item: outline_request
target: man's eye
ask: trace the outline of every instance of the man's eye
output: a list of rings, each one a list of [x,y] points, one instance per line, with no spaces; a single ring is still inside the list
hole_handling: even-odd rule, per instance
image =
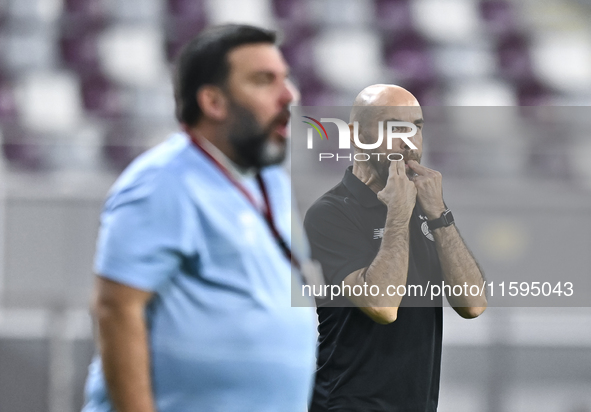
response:
[[[255,83],[263,85],[269,84],[273,82],[273,76],[267,75],[263,75],[255,77]]]

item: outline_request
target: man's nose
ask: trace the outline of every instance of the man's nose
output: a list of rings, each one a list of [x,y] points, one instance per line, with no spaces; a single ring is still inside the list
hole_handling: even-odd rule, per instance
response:
[[[280,105],[283,107],[288,105],[295,100],[299,100],[299,93],[297,89],[293,83],[288,79],[284,81],[280,96]]]
[[[411,149],[408,145],[403,138],[402,138],[399,137],[394,140],[394,148],[398,149],[401,151],[410,151]]]

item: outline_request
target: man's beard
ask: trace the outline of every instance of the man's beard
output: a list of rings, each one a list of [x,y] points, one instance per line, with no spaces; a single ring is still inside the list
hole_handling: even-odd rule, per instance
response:
[[[286,158],[286,146],[285,142],[274,142],[270,141],[270,136],[274,129],[279,124],[289,118],[289,112],[286,108],[270,122],[266,128],[261,126],[252,112],[243,106],[234,101],[230,101],[233,119],[229,132],[229,142],[232,146],[237,157],[237,162],[239,166],[246,168],[253,168],[260,169],[264,167],[281,163]]]
[[[368,161],[371,167],[378,178],[384,185],[386,184],[389,176],[389,171],[391,162],[396,160],[391,161],[387,159],[387,155],[372,155],[372,153],[379,153],[379,149],[374,149],[364,151],[369,154],[370,158]],[[405,151],[399,155],[403,155],[403,159],[399,160],[405,162],[409,160],[414,160],[420,163],[420,155],[415,151]],[[410,178],[414,177],[415,173],[410,167],[406,172],[407,176]],[[391,153],[393,159],[397,159],[400,156],[395,156],[395,153]]]

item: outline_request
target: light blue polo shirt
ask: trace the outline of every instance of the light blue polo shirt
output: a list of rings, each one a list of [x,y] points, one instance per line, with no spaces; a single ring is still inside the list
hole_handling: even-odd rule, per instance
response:
[[[300,279],[273,237],[263,217],[209,159],[193,145],[185,134],[179,133],[135,160],[120,177],[111,190],[102,215],[94,271],[104,277],[135,288],[155,292],[145,314],[149,329],[153,391],[158,412],[235,411],[304,412],[308,402],[315,365],[316,338],[314,312],[310,307],[291,307],[290,288],[301,285]],[[268,167],[261,172],[267,188],[277,228],[296,256],[302,260],[308,253],[306,244],[291,244],[291,190],[288,178],[280,167]],[[101,412],[113,410],[108,398],[100,359],[97,355],[91,365],[86,387],[87,403],[83,412]],[[252,182],[242,182],[249,188],[257,187]]]

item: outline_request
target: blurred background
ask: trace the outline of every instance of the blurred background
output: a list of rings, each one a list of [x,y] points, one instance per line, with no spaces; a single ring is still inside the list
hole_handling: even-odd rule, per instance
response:
[[[223,22],[246,22],[280,30],[283,50],[301,94],[301,106],[349,106],[360,89],[372,83],[397,83],[409,89],[424,106],[533,106],[521,112],[520,128],[493,128],[494,133],[452,131],[426,144],[425,164],[444,173],[446,196],[464,235],[486,271],[554,270],[558,276],[591,276],[591,140],[589,136],[591,88],[591,0],[0,0],[0,412],[67,412],[80,410],[86,369],[93,352],[91,321],[87,310],[92,282],[92,260],[100,210],[109,186],[132,158],[176,130],[169,67],[178,48],[205,26]],[[480,318],[468,322],[446,312],[440,412],[591,412],[591,311],[587,308],[491,308]],[[294,188],[302,214],[319,193],[306,189],[306,176],[294,176]],[[325,177],[327,188],[335,184],[346,165],[330,164],[331,174],[314,174],[315,179]]]

